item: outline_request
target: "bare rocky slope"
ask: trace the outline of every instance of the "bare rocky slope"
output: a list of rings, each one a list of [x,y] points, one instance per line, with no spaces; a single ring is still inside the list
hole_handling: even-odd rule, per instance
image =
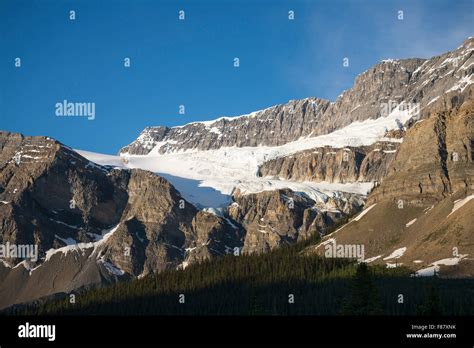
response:
[[[423,203],[434,203],[453,193],[461,191],[466,193],[471,189],[474,176],[473,158],[474,152],[474,88],[471,84],[464,90],[464,94],[460,95],[452,92],[448,95],[442,105],[433,106],[431,116],[416,124],[408,130],[404,141],[391,164],[383,184],[372,192],[368,200],[368,204],[387,199],[403,199],[410,202]]]
[[[415,270],[422,275],[429,275],[435,272],[448,276],[474,276],[474,219],[474,104],[473,97],[474,89],[470,86],[463,103],[459,106],[458,95],[449,94],[447,100],[456,100],[456,106],[446,112],[443,105],[438,111],[433,111],[430,117],[416,124],[408,130],[404,141],[391,164],[381,185],[375,188],[369,196],[365,210],[357,217],[337,231],[325,237],[321,244],[308,248],[305,253],[325,254],[326,245],[365,245],[365,258],[368,262],[383,263],[390,267],[405,265]]]

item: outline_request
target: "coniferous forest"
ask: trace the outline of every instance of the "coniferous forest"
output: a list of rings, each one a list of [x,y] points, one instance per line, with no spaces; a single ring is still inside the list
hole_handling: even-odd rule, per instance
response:
[[[268,253],[257,255],[227,256],[191,265],[184,270],[170,270],[141,279],[76,293],[72,304],[70,295],[64,293],[62,297],[21,308],[20,314],[45,315],[474,315],[474,279],[444,279],[436,277],[412,277],[410,269],[403,267],[388,269],[382,266],[373,266],[341,259],[330,259],[317,256],[302,256],[301,251],[319,238],[312,239],[283,247]]]

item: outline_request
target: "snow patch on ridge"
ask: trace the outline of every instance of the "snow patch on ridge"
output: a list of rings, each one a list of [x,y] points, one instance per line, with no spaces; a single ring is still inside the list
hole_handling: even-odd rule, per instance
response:
[[[463,254],[465,255],[459,255],[458,257],[442,259],[434,262],[428,267],[419,270],[414,273],[413,276],[433,276],[438,273],[440,269],[440,265],[451,266],[459,264],[460,261],[467,256],[469,255],[467,254]]]
[[[236,120],[242,118],[249,118],[254,117],[258,115],[271,109],[273,109],[281,105],[282,104],[278,104],[267,108],[259,110],[246,114],[235,116],[222,116],[216,119],[205,121],[197,121],[188,123],[184,125],[179,126],[175,126],[172,128],[182,128],[189,125],[198,124],[204,125],[207,129],[211,129],[211,125],[212,126],[216,123],[224,120],[227,121],[231,121]],[[306,98],[305,100],[306,100],[310,98]]]
[[[464,198],[465,199],[457,200],[455,201],[452,210],[448,216],[448,217],[463,206],[471,200],[474,199],[474,195],[471,195]]]
[[[451,88],[444,93],[447,93],[455,91],[460,90],[460,92],[463,92],[465,88],[474,83],[474,74],[470,74],[472,75],[465,76],[461,79]]]
[[[86,243],[75,243],[67,245],[67,246],[56,249],[50,249],[46,252],[46,256],[44,262],[46,262],[50,260],[52,256],[58,253],[62,253],[64,255],[74,250],[79,251],[83,251],[87,249],[94,248],[94,251],[99,246],[106,242],[113,234],[118,228],[120,224],[119,224],[114,227],[110,229],[103,231],[102,237],[99,241]]]
[[[376,203],[372,205],[362,211],[358,216],[353,219],[353,221],[358,221],[365,215],[374,207],[375,207]]]
[[[378,255],[370,258],[365,259],[363,262],[368,263],[370,263],[382,257],[382,255]]]
[[[383,260],[396,259],[400,258],[405,253],[407,249],[406,247],[402,247],[402,248],[397,249],[393,251],[390,255],[384,258],[383,259]]]
[[[55,238],[61,241],[67,245],[72,245],[77,244],[77,241],[72,238],[65,238],[65,239],[60,237],[57,235],[55,235]]]
[[[114,275],[120,276],[126,273],[124,271],[112,263],[111,262],[100,259],[99,262],[100,263],[106,268],[108,272]]]

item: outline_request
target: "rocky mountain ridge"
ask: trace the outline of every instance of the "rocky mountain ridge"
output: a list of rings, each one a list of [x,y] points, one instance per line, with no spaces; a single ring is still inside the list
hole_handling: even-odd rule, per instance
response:
[[[382,117],[384,109],[390,111],[397,104],[404,102],[407,107],[419,107],[420,111],[438,100],[444,100],[444,94],[450,91],[464,92],[465,88],[474,81],[472,75],[474,67],[473,62],[474,38],[470,37],[456,50],[428,59],[408,59],[383,61],[355,78],[354,86],[339,96],[335,102],[317,98],[308,98],[300,100],[294,100],[246,115],[234,117],[222,117],[214,121],[196,122],[177,127],[147,127],[135,141],[120,150],[120,154],[144,155],[153,150],[157,153],[165,153],[188,149],[206,150],[223,147],[266,146],[278,146],[301,138],[326,134],[355,122]],[[425,112],[417,118],[427,117],[429,113]],[[456,103],[455,100],[448,103]]]

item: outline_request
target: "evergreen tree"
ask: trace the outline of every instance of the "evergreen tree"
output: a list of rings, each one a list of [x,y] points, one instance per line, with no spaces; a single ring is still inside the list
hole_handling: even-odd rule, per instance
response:
[[[380,298],[378,290],[373,281],[371,273],[366,263],[362,262],[358,266],[354,277],[350,285],[349,298],[343,301],[342,310],[342,314],[347,315],[376,315],[382,313]]]
[[[423,303],[418,307],[418,315],[437,316],[442,315],[443,313],[440,297],[437,288],[433,284],[429,284],[425,291],[425,295]]]

